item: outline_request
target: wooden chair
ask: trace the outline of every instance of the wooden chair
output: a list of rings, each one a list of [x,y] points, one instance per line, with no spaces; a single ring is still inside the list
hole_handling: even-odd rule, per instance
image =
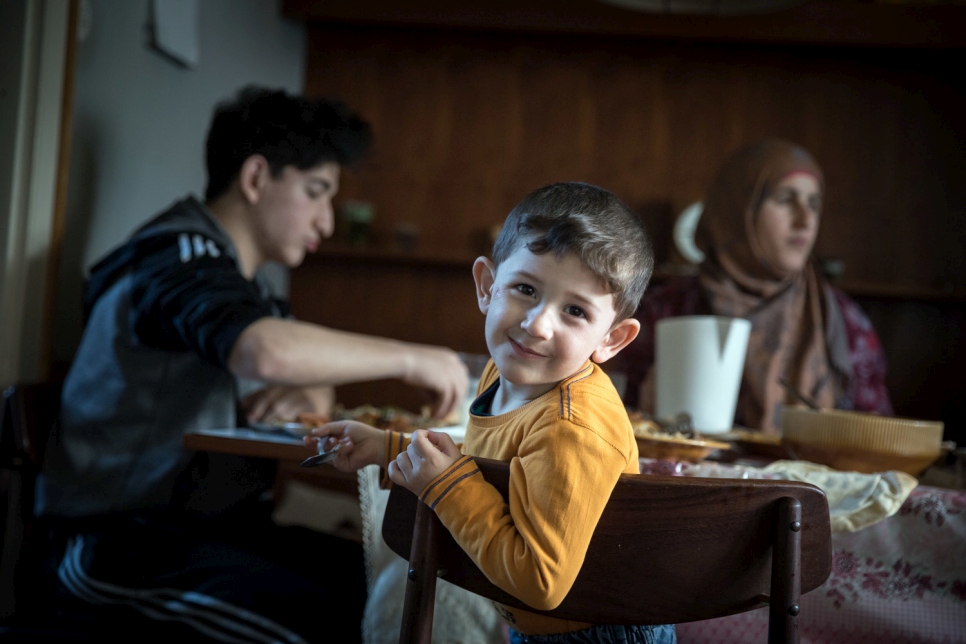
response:
[[[17,612],[16,582],[29,545],[33,521],[34,485],[41,468],[47,441],[54,429],[59,418],[61,385],[60,381],[35,384],[10,386],[3,393],[3,408],[0,417],[0,469],[3,475],[2,491],[6,506],[3,536],[3,547],[0,559],[0,618],[9,619]]]
[[[819,587],[831,571],[830,513],[824,492],[812,485],[789,481],[640,476],[626,474],[621,477],[598,524],[582,568],[567,598],[553,611],[532,611],[572,620],[606,624],[652,624],[681,623],[719,617],[770,605],[768,642],[798,642],[799,594]],[[428,507],[401,486],[392,487],[383,524],[383,537],[392,550],[410,562],[400,642],[430,643],[437,574],[452,583],[503,604],[530,610],[526,605],[490,583]],[[509,464],[476,458],[484,477],[506,497],[509,479]]]

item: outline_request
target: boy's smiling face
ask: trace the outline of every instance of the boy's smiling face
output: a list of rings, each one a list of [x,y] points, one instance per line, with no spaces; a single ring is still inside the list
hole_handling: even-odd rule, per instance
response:
[[[562,258],[553,253],[533,254],[523,242],[497,269],[488,258],[477,258],[474,268],[479,305],[486,318],[486,342],[504,383],[516,399],[532,400],[549,391],[559,382],[572,375],[592,356],[596,362],[606,361],[635,338],[640,327],[636,320],[628,319],[615,324],[614,296],[594,273],[587,269],[576,255],[567,252]]]

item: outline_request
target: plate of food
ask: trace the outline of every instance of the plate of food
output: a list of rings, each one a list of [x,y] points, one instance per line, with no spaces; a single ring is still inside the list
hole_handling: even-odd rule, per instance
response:
[[[364,405],[349,409],[337,404],[330,414],[326,415],[309,412],[302,413],[292,420],[277,419],[270,422],[251,423],[249,427],[258,431],[290,434],[299,437],[309,435],[313,429],[332,421],[345,420],[355,420],[382,429],[390,429],[408,434],[417,429],[431,429],[443,431],[452,435],[454,430],[464,428],[455,426],[451,418],[437,419],[430,416],[428,408],[417,414],[395,406],[382,406]]]
[[[791,458],[791,454],[783,443],[781,435],[767,434],[742,428],[736,428],[731,431],[716,435],[717,439],[731,443],[739,454],[746,456],[756,456],[776,460]]]
[[[388,429],[406,434],[410,434],[417,429],[426,429],[448,434],[458,443],[463,442],[465,435],[465,426],[454,424],[454,419],[450,417],[440,419],[431,417],[429,407],[425,408],[418,414],[394,406],[376,407],[369,404],[347,410],[338,406],[333,411],[332,420],[355,420],[382,429]]]
[[[700,462],[716,451],[730,448],[730,444],[706,437],[690,429],[689,424],[677,419],[672,422],[662,424],[638,412],[628,412],[632,425],[640,456],[659,460]]]
[[[301,437],[309,435],[312,429],[328,422],[331,418],[319,414],[307,413],[303,413],[293,420],[274,419],[268,422],[261,422],[249,423],[248,427],[258,432],[285,434],[297,437]]]

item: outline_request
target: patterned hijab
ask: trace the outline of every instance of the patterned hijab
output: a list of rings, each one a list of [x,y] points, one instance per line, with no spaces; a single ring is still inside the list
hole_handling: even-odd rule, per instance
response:
[[[801,272],[788,273],[767,264],[756,230],[758,212],[763,202],[787,175],[803,172],[813,175],[824,191],[824,178],[819,167],[806,150],[781,140],[766,140],[741,149],[725,162],[710,189],[698,227],[697,242],[708,258],[701,264],[700,279],[715,315],[746,318],[753,323],[736,413],[738,421],[768,433],[779,433],[782,405],[796,402],[779,383],[781,376],[823,407],[833,407],[845,395],[852,374],[843,317],[832,290],[810,259]]]

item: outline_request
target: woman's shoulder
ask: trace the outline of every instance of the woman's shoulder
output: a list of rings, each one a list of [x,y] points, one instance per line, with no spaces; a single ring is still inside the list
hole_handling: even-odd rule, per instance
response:
[[[873,333],[874,335],[874,330],[871,321],[865,312],[858,303],[842,290],[833,286],[829,286],[842,314],[847,332],[851,336]]]
[[[854,368],[860,371],[869,371],[869,365],[874,365],[884,373],[885,365],[885,359],[882,345],[877,333],[870,319],[857,302],[838,288],[832,287],[832,291],[835,297],[843,318],[851,360]]]
[[[841,311],[846,332],[853,375],[850,397],[853,407],[860,411],[872,411],[890,416],[894,412],[885,383],[887,364],[885,353],[880,340],[869,318],[856,301],[839,289],[831,287],[832,292]]]

